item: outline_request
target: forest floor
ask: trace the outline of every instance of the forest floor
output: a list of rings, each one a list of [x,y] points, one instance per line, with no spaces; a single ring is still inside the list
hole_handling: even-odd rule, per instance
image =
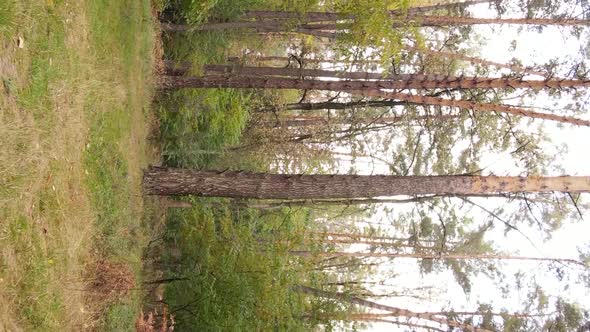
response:
[[[150,143],[149,137],[155,121],[152,114],[154,46],[157,38],[150,0],[45,0],[27,1],[0,1],[0,290],[0,331],[72,331],[86,329],[131,330],[143,297],[137,290],[142,281],[142,251],[150,239],[156,222],[161,218],[157,202],[144,201],[141,191],[142,168],[160,158],[158,148]],[[109,283],[109,274],[121,284],[122,290]],[[108,295],[101,295],[105,289],[115,289]]]

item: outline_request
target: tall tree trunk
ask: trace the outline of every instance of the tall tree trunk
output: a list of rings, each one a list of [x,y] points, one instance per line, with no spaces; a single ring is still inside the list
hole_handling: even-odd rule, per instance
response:
[[[332,320],[364,322],[385,323],[401,326],[405,326],[422,330],[430,331],[443,332],[448,332],[448,330],[445,330],[431,326],[421,324],[397,321],[386,319],[388,317],[395,316],[395,314],[384,314],[362,313],[348,313],[343,316],[341,315],[334,315],[320,314],[318,318],[324,320]]]
[[[249,11],[241,18],[250,19],[255,19],[259,20],[264,19],[307,19],[305,18],[314,19],[326,19],[326,12],[306,12],[302,13],[289,11],[267,11],[261,10],[259,11]],[[466,8],[467,7],[473,5],[492,2],[495,0],[472,0],[470,1],[437,4],[428,6],[412,7],[402,10],[395,10],[391,11],[391,15],[396,15],[411,14],[415,15],[422,14],[435,10],[454,9]],[[332,19],[336,19],[342,16],[332,15]]]
[[[392,100],[360,100],[362,101],[342,102],[328,102],[306,103],[296,103],[286,104],[285,107],[286,110],[324,110],[328,109],[333,110],[342,110],[349,109],[357,107],[392,107],[396,106],[407,105],[407,102],[403,102]]]
[[[160,76],[160,88],[165,90],[169,89],[192,88],[253,88],[317,90],[332,91],[356,91],[390,89],[473,89],[483,88],[541,89],[552,88],[559,89],[563,88],[586,87],[590,86],[590,80],[522,80],[506,78],[447,77],[443,79],[426,79],[421,75],[412,75],[411,79],[397,81],[393,80],[355,81],[333,81],[275,77],[263,77],[241,76],[234,77],[218,76],[187,77],[167,76]]]
[[[363,96],[380,97],[386,99],[392,99],[420,105],[432,105],[443,106],[462,109],[470,109],[475,111],[504,113],[513,115],[553,121],[564,123],[568,123],[579,126],[590,126],[590,120],[584,120],[579,118],[554,114],[536,112],[528,109],[498,104],[474,102],[471,101],[448,99],[437,97],[414,95],[403,93],[387,92],[376,90],[365,90],[354,93]]]
[[[474,332],[494,332],[484,329],[480,329],[468,324],[461,323],[451,320],[433,315],[414,312],[409,310],[377,303],[352,296],[348,296],[347,294],[338,292],[331,292],[301,285],[293,286],[293,289],[298,292],[324,298],[332,299],[369,308],[391,312],[397,317],[408,317],[427,320],[451,327],[462,328]]]
[[[280,118],[278,121],[271,121],[265,122],[269,125],[277,127],[302,127],[315,126],[338,125],[362,125],[385,124],[393,124],[405,121],[446,121],[456,119],[460,117],[459,115],[425,115],[421,116],[408,117],[400,116],[386,116],[374,118],[346,119],[331,119],[319,116],[292,116]]]
[[[402,176],[380,175],[297,175],[254,173],[235,171],[208,171],[155,167],[150,167],[144,174],[144,189],[147,194],[156,195],[186,195],[191,194],[201,196],[270,199],[307,199],[368,198],[385,196],[442,194],[453,195],[458,194],[462,195],[507,192],[550,192],[557,191],[575,193],[590,191],[590,177],[575,176],[549,177],[512,177],[490,176]]]
[[[556,19],[522,18],[478,18],[470,17],[448,16],[431,16],[409,15],[408,18],[416,21],[417,25],[422,26],[445,26],[468,25],[502,24],[533,25],[548,25],[571,26],[582,26],[589,25],[590,21],[586,20],[570,19]]]
[[[555,262],[558,263],[569,263],[579,265],[585,267],[584,263],[573,259],[561,258],[530,257],[522,256],[479,254],[450,254],[444,253],[440,254],[422,253],[386,253],[364,252],[321,252],[299,251],[291,251],[290,254],[295,256],[306,257],[355,257],[359,258],[364,257],[387,258],[399,258],[445,260],[504,260],[527,261]]]
[[[346,64],[369,65],[377,65],[383,63],[379,60],[375,60],[361,59],[356,60],[342,59],[313,58],[312,58],[302,58],[297,58],[304,63],[323,64]],[[289,57],[285,56],[261,56],[259,57],[253,57],[249,58],[249,61],[254,62],[261,62],[278,61],[283,62],[287,65],[294,60],[294,56]],[[241,63],[241,59],[238,57],[228,57],[227,60],[228,62],[237,64]]]
[[[323,77],[347,79],[370,80],[381,80],[385,79],[392,80],[444,80],[448,79],[448,75],[430,75],[408,74],[395,74],[367,72],[354,72],[316,69],[296,68],[260,67],[239,66],[231,65],[205,65],[204,70],[211,75],[221,75],[228,74],[236,76],[274,76],[297,77]]]
[[[395,20],[394,27],[398,27],[410,25],[428,27],[471,25],[506,24],[529,25],[547,25],[570,26],[584,26],[590,24],[588,20],[570,19],[521,18],[483,18],[459,16],[431,15],[401,15],[395,12],[391,12],[392,16]],[[298,19],[302,24],[306,24],[325,21],[353,20],[355,16],[332,12],[309,12],[299,16]],[[286,19],[294,19],[294,17],[275,17],[272,19],[268,19],[246,22],[232,22],[235,23],[251,23],[256,22],[262,24],[270,22],[282,22],[279,20],[272,20],[277,18]],[[338,30],[339,26],[335,23],[329,23],[317,27],[318,29],[327,30]],[[288,12],[277,12],[276,16],[285,16],[298,15],[298,13]],[[214,25],[217,23],[212,23],[204,25]]]
[[[440,249],[440,247],[430,246],[423,246],[415,244],[410,244],[389,242],[385,242],[377,240],[357,239],[331,238],[333,239],[323,238],[325,239],[312,239],[315,241],[320,241],[321,243],[332,244],[357,244],[391,248],[392,247],[415,248],[423,250],[432,250],[436,251]]]

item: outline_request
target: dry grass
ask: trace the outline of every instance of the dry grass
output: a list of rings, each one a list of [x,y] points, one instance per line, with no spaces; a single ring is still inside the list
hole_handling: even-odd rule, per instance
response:
[[[135,321],[135,330],[138,332],[170,332],[174,331],[175,322],[173,315],[169,315],[167,306],[163,306],[161,315],[158,315],[158,311],[149,312],[146,316],[142,310],[138,316]]]
[[[90,291],[97,296],[96,302],[105,303],[123,298],[129,295],[136,285],[135,276],[127,264],[112,262],[102,259],[95,264],[94,275],[92,279],[92,283],[90,287]]]
[[[43,330],[81,330],[96,325],[87,300],[87,286],[96,282],[86,279],[88,262],[101,261],[102,256],[129,253],[135,257],[141,252],[140,243],[129,243],[131,237],[137,238],[140,233],[144,207],[140,188],[141,168],[153,157],[145,140],[150,126],[149,108],[151,97],[151,49],[152,36],[151,22],[143,20],[144,8],[138,5],[125,15],[139,15],[131,31],[142,42],[134,45],[121,45],[120,34],[112,34],[96,24],[109,15],[114,19],[124,19],[124,14],[106,11],[95,1],[39,1],[12,2],[11,14],[20,24],[0,28],[0,147],[0,275],[0,331]],[[125,173],[117,188],[94,176],[101,169],[111,170],[113,163]],[[124,199],[115,211],[107,211],[97,202],[102,194]],[[123,245],[120,252],[103,250],[101,242],[105,240]],[[112,236],[105,229],[103,216],[110,213],[114,220],[108,220],[115,229]],[[124,10],[119,0],[99,2]],[[127,126],[103,127],[105,122],[127,123]],[[141,269],[141,260],[135,258],[134,273]],[[92,162],[112,153],[118,158]],[[25,42],[21,49],[17,41],[19,37]]]

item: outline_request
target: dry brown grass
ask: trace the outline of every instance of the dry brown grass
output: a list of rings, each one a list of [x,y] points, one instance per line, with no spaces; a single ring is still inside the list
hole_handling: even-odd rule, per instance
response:
[[[174,331],[175,322],[173,315],[169,315],[167,306],[163,306],[161,315],[158,314],[157,310],[150,312],[146,315],[141,311],[135,322],[135,328],[137,332],[170,332]]]
[[[102,259],[96,262],[94,273],[89,289],[93,295],[97,297],[96,302],[107,304],[108,302],[117,300],[126,296],[134,289],[136,285],[135,276],[127,264],[112,262]]]

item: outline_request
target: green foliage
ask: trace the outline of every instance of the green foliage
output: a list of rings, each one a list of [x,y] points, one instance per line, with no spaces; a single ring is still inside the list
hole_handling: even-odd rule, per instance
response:
[[[372,49],[374,53],[370,56],[381,59],[383,66],[387,68],[391,63],[392,59],[398,60],[401,53],[402,39],[407,32],[393,27],[404,23],[390,14],[390,10],[402,10],[408,7],[408,0],[336,0],[327,6],[332,7],[335,12],[341,13],[343,17],[354,16],[352,23],[345,23],[346,33],[339,34],[339,40],[342,44],[341,51],[345,56],[359,56],[356,52],[368,47]],[[360,54],[360,59],[366,57],[368,54]]]
[[[194,209],[173,211],[169,216],[166,239],[168,251],[164,255],[168,268],[166,274],[189,279],[168,283],[165,293],[166,300],[176,314],[179,330],[198,329],[204,331],[254,331],[277,330],[301,330],[303,326],[301,321],[302,305],[290,288],[298,279],[296,263],[292,261],[283,242],[289,239],[296,229],[304,227],[305,214],[279,211],[260,213],[255,210],[234,208],[235,204],[225,200],[193,199]]]
[[[236,20],[241,15],[248,10],[258,9],[271,10],[287,10],[303,12],[314,7],[318,1],[314,0],[291,1],[287,0],[242,0],[238,1],[232,0],[176,0],[171,2],[171,7],[178,11],[183,18],[190,24],[199,25],[207,22],[212,19],[219,21],[227,21]]]
[[[210,162],[226,146],[238,143],[239,139],[248,119],[248,110],[249,94],[236,90],[214,90],[194,91],[175,92],[160,104],[161,138],[164,142],[163,151],[166,163],[170,165],[188,167],[201,167]]]

